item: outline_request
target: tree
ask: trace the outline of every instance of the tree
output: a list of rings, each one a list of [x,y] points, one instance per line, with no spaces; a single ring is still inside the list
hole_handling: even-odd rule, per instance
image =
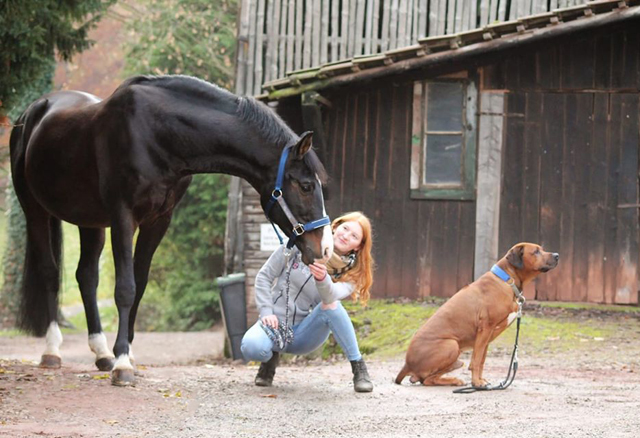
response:
[[[62,59],[66,60],[88,47],[91,43],[87,36],[89,30],[97,23],[101,15],[115,0],[0,0],[0,113],[5,114],[16,106],[31,89],[32,85],[49,72],[56,51]]]
[[[228,180],[227,175],[196,175],[184,198],[174,212],[172,224],[154,259],[150,274],[149,291],[140,308],[137,324],[144,329],[196,330],[209,327],[219,316],[218,296],[214,283],[214,278],[222,273]],[[126,48],[125,71],[129,74],[183,74],[195,76],[229,89],[233,80],[233,58],[236,44],[235,35],[237,8],[235,0],[140,0],[134,10],[129,27],[133,40]]]
[[[233,56],[235,48],[237,5],[235,0],[140,0],[129,29],[133,35],[133,42],[128,45],[124,71],[129,74],[188,74],[215,83],[220,86],[230,88],[233,78]]]
[[[19,302],[26,243],[26,223],[24,214],[11,184],[6,191],[7,217],[7,230],[6,247],[2,259],[3,276],[4,281],[0,293],[0,327],[15,327],[15,320],[19,307]],[[8,119],[15,120],[28,105],[32,101],[51,90],[53,74],[55,64],[52,58],[47,67],[43,69],[43,75],[28,88],[23,93],[20,100],[8,114]],[[7,159],[6,155],[3,160]]]
[[[86,34],[100,18],[100,13],[116,0],[59,1],[55,0],[0,0],[0,120],[15,120],[32,101],[51,90],[56,50],[62,59],[68,59],[91,44]],[[0,325],[9,326],[14,324],[18,305],[24,259],[25,235],[26,230],[24,216],[13,190],[10,186],[7,193],[8,205],[7,247],[3,255],[4,281],[0,296]]]

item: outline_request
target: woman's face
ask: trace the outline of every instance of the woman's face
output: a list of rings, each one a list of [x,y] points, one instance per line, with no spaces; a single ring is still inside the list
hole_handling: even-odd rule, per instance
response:
[[[333,232],[334,246],[334,251],[341,255],[349,254],[349,252],[359,250],[362,242],[363,234],[363,230],[360,224],[356,221],[342,222]]]

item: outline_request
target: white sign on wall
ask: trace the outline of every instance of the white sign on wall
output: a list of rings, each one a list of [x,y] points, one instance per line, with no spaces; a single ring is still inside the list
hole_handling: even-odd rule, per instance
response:
[[[260,251],[273,251],[280,247],[280,242],[271,224],[267,223],[265,224],[260,224]],[[276,224],[278,231],[284,239],[287,239],[284,234]]]

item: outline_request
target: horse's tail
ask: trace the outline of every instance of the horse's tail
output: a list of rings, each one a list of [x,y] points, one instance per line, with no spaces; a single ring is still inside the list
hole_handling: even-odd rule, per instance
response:
[[[45,335],[50,323],[57,319],[58,299],[62,251],[62,234],[61,221],[50,215],[47,220],[35,220],[27,227],[26,236],[25,261],[21,289],[21,299],[18,323],[19,327],[29,333],[39,336]],[[33,131],[42,118],[48,106],[47,99],[41,99],[32,104],[17,120],[11,134],[10,143],[12,178],[16,194],[27,217],[29,210],[28,205],[36,202],[30,192],[25,179],[25,158],[27,146]],[[40,229],[32,225],[41,222]],[[37,210],[32,216],[40,214]]]
[[[403,379],[408,375],[410,370],[408,366],[405,361],[405,363],[402,369],[397,376],[395,380],[396,385],[397,384],[401,384]]]

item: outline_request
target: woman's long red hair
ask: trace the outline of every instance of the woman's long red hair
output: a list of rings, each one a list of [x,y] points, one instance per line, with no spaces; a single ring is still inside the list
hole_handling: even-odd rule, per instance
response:
[[[335,230],[341,223],[353,221],[358,222],[362,228],[363,234],[360,248],[356,252],[356,261],[354,266],[337,280],[343,282],[350,282],[354,284],[354,291],[352,296],[354,300],[359,300],[364,307],[370,298],[370,291],[373,281],[374,260],[371,252],[373,243],[372,228],[370,221],[363,213],[357,211],[345,214],[335,219],[332,223],[332,230]]]

